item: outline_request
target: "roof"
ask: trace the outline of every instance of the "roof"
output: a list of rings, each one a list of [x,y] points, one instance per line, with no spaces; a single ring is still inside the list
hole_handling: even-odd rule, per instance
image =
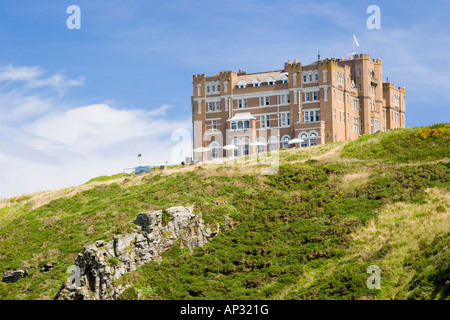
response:
[[[252,116],[250,112],[243,112],[241,113],[237,113],[231,118],[226,121],[230,121],[245,120],[248,120],[257,119],[253,116]]]
[[[282,71],[284,70],[278,70],[280,71],[275,71],[256,73],[243,75],[237,77],[237,82],[241,81],[241,80],[245,82],[246,83],[252,83],[256,80],[260,82],[265,82],[269,79],[271,78],[275,81],[282,80],[283,77],[289,73]]]

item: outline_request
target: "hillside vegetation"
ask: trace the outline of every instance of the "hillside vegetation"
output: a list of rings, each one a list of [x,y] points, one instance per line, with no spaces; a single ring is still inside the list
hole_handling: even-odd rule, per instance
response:
[[[141,212],[195,204],[195,212],[201,212],[206,223],[212,226],[224,223],[224,217],[230,217],[234,227],[220,234],[205,246],[192,252],[175,246],[164,254],[161,261],[149,263],[119,279],[118,284],[132,284],[120,297],[124,299],[274,299],[402,299],[449,299],[450,287],[450,124],[439,124],[429,127],[404,129],[364,136],[355,141],[279,151],[280,166],[276,175],[260,175],[261,164],[206,164],[154,172],[137,176],[120,175],[98,178],[78,187],[0,200],[0,272],[20,268],[28,270],[28,276],[15,283],[0,283],[0,299],[52,299],[69,276],[66,271],[85,244],[91,244],[98,240],[111,240],[115,234],[131,232],[133,219]],[[367,289],[366,281],[370,275],[365,272],[371,264],[381,268],[381,289]],[[49,262],[57,262],[50,272],[40,272],[41,267]],[[226,204],[216,205],[212,200],[225,200]]]

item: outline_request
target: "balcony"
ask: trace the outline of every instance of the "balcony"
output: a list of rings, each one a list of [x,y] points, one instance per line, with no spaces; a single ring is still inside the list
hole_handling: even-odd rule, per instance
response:
[[[371,85],[377,86],[378,84],[378,80],[376,78],[372,77],[371,76],[370,83],[371,81]]]

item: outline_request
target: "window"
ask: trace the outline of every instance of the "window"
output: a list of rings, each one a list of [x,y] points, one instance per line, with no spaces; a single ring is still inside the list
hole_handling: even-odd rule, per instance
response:
[[[347,122],[349,125],[350,118],[349,113],[347,113]]]
[[[358,68],[358,77],[361,77],[361,70],[362,69]]]
[[[300,143],[300,147],[307,147],[308,143],[307,140],[308,142],[308,137],[306,133],[301,133],[299,136],[300,139],[302,139],[302,142]]]
[[[243,156],[245,156],[249,155],[249,139],[245,138],[243,144],[243,153],[242,151]]]
[[[375,96],[375,86],[371,86],[371,95],[374,96]]]
[[[279,147],[278,138],[274,136],[271,136],[269,139],[269,151],[277,150]]]
[[[244,120],[242,121],[235,121],[231,122],[230,126],[231,130],[238,130],[249,129],[250,127],[250,120]]]
[[[234,138],[232,144],[239,148],[235,149],[234,150],[233,155],[235,156],[233,157],[238,157],[240,153],[240,145],[237,138]]]
[[[375,111],[376,109],[376,105],[374,100],[372,100],[370,101],[371,111]]]
[[[310,122],[319,122],[320,120],[320,110],[318,109],[314,110],[308,110],[304,111],[304,121],[305,123]]]
[[[290,94],[284,94],[280,96],[280,104],[289,104],[290,102]]]
[[[305,94],[306,96],[305,97],[305,101],[310,101],[310,92],[306,92]]]
[[[313,94],[313,101],[317,101],[318,99],[318,91],[314,91]]]
[[[303,75],[303,82],[305,82],[306,84],[307,80],[307,76],[305,75]]]
[[[400,103],[400,99],[399,94],[395,94],[395,107],[399,107]]]
[[[216,131],[217,129],[217,120],[211,120],[211,125],[212,131]]]
[[[215,104],[215,109],[216,111],[220,111],[220,101],[216,101]]]
[[[238,108],[247,108],[247,99],[238,99]]]
[[[210,144],[211,154],[212,159],[216,159],[219,158],[219,144],[215,141]]]
[[[376,118],[371,118],[371,132],[372,134],[377,132],[377,130],[378,132],[380,127],[379,124],[379,120]]]
[[[309,143],[311,147],[312,146],[317,145],[317,133],[315,132],[311,132],[310,135]]]
[[[281,141],[282,145],[282,148],[289,148],[290,146],[288,142],[290,141],[290,137],[289,135],[285,135],[285,137],[284,135]]]
[[[218,84],[217,87],[217,91],[220,92],[220,84]]]
[[[315,81],[318,82],[318,74],[316,71],[315,76]]]
[[[353,117],[353,130],[354,132],[358,132],[358,123],[359,125],[358,117]]]
[[[281,113],[281,125],[282,127],[286,127],[290,126],[290,112],[283,112],[285,113]]]
[[[270,96],[266,96],[264,97],[260,97],[260,106],[269,105],[270,102],[269,97]]]
[[[309,74],[309,81],[312,82],[313,81],[312,78],[312,74]]]
[[[259,127],[264,128],[269,128],[270,126],[270,115],[262,115],[261,118],[261,126]]]
[[[344,86],[344,81],[345,81],[344,77],[344,73],[340,72],[338,72],[338,85],[340,85]]]
[[[214,107],[213,102],[209,102],[208,105],[208,111],[214,111]]]
[[[358,106],[359,100],[355,99],[353,99],[353,110],[356,111],[358,110]]]
[[[210,86],[205,87],[207,88],[207,93],[210,93]]]
[[[336,109],[334,109],[334,120],[337,120]]]
[[[258,145],[258,153],[266,152],[265,151],[266,145],[265,147],[266,142],[264,138],[260,137],[262,138],[258,138],[257,141],[257,142],[265,144],[263,145]]]

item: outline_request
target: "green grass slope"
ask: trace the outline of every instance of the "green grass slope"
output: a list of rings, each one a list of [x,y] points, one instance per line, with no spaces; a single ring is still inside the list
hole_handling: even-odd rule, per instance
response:
[[[413,128],[364,136],[356,141],[280,151],[280,166],[277,174],[266,176],[260,174],[261,164],[214,165],[210,164],[133,176],[102,177],[80,187],[4,200],[0,200],[0,272],[18,268],[27,268],[29,276],[13,284],[0,282],[0,299],[52,299],[61,285],[70,276],[66,272],[83,246],[100,239],[111,240],[114,235],[132,230],[132,221],[138,213],[173,206],[195,204],[196,212],[201,212],[208,225],[222,224],[226,216],[233,220],[234,228],[220,234],[213,241],[191,253],[176,246],[164,253],[162,261],[150,263],[119,279],[118,283],[132,285],[120,297],[124,299],[229,299],[375,299],[449,299],[450,283],[450,218],[450,124],[441,124],[430,127]],[[369,276],[366,271],[373,264],[381,269],[381,289],[368,289],[366,283]],[[53,271],[42,273],[39,268],[50,260],[57,263]],[[227,200],[225,205],[214,205],[211,200]]]

